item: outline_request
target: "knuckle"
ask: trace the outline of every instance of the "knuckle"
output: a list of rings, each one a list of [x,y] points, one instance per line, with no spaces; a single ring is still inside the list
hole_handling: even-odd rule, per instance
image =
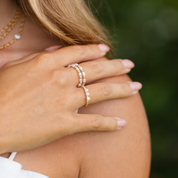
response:
[[[102,116],[101,116],[97,115],[99,116],[94,116],[92,120],[92,127],[95,129],[99,129],[103,127],[103,123]]]
[[[109,118],[108,121],[109,122],[108,125],[108,130],[114,130],[118,128],[117,121],[115,119],[111,118]]]
[[[116,119],[114,119],[110,117],[106,117],[105,120],[106,124],[105,122],[105,130],[111,131],[116,129],[117,128],[117,124],[115,120]]]
[[[87,46],[91,49],[90,50],[97,52],[101,52],[97,44],[90,44]]]
[[[41,66],[41,64],[46,65],[49,67],[49,63],[52,62],[53,57],[52,54],[48,53],[43,53],[45,54],[40,54],[38,57],[37,64],[38,62]]]
[[[63,70],[59,70],[55,69],[57,70],[53,70],[52,75],[51,79],[52,77],[52,81],[56,81],[61,85],[66,85],[68,81],[68,78],[66,72]]]
[[[44,53],[39,55],[39,60],[46,61],[50,60],[51,58],[52,60],[52,55],[49,53]]]
[[[97,59],[95,60],[97,61],[111,61],[105,57],[101,57]]]
[[[125,84],[127,83],[121,85],[123,93],[124,93],[124,96],[127,96],[132,94],[132,91],[129,85],[130,84]]]
[[[125,68],[123,66],[121,60],[115,59],[117,60],[111,60],[111,61],[113,65],[113,66],[116,70],[116,71],[120,70],[119,71]]]
[[[109,59],[105,57],[100,58],[104,61],[109,61]]]
[[[95,53],[95,56],[101,57],[102,55],[101,56],[101,51],[98,46],[97,44],[90,44],[89,46],[88,44],[89,51],[93,53],[94,55]]]
[[[108,96],[112,93],[112,89],[110,85],[106,83],[103,83],[101,86],[101,91],[104,96]]]
[[[74,45],[73,48],[73,49],[77,55],[82,56],[84,55],[84,48],[83,50],[82,46],[78,45]]]
[[[128,83],[126,85],[126,90],[128,95],[131,95],[133,92]]]
[[[100,63],[101,62],[93,61],[91,63],[91,67],[92,71],[98,74],[102,73],[103,69],[103,68]]]

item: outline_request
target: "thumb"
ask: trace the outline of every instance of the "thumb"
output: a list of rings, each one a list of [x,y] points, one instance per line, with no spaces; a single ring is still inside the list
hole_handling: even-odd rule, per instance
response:
[[[118,130],[127,125],[127,121],[116,117],[105,117],[100,115],[90,114],[76,114],[77,124],[76,132],[93,131],[111,131]]]

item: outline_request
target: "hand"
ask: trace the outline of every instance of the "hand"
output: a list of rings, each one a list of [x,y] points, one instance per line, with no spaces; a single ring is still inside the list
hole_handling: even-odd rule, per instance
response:
[[[12,151],[20,151],[35,148],[43,145],[65,136],[79,132],[88,131],[109,131],[116,130],[120,127],[126,125],[126,121],[119,119],[120,118],[105,117],[97,115],[78,114],[74,112],[79,108],[85,105],[85,98],[84,89],[76,87],[78,83],[78,74],[75,69],[66,67],[70,64],[75,63],[80,63],[86,73],[86,77],[91,100],[90,99],[90,104],[106,100],[131,96],[136,93],[141,88],[141,84],[136,82],[117,84],[108,84],[104,83],[90,84],[89,83],[99,79],[129,72],[133,66],[131,61],[125,60],[109,60],[105,61],[99,60],[93,60],[101,57],[105,55],[109,49],[103,45],[87,45],[83,46],[73,46],[67,47],[51,52],[43,52],[40,54],[34,54],[16,61],[8,63],[0,69],[0,153]]]

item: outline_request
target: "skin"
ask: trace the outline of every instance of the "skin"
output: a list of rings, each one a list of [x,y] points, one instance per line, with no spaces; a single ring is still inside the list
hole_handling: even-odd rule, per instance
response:
[[[110,132],[90,132],[74,134],[74,135],[62,138],[44,146],[28,151],[19,152],[15,158],[15,160],[23,165],[23,169],[29,170],[41,173],[52,178],[72,178],[76,177],[87,178],[106,178],[110,177],[115,178],[121,177],[122,178],[149,178],[150,162],[150,139],[147,119],[143,105],[139,94],[137,94],[128,98],[112,100],[90,105],[90,106],[86,108],[82,107],[79,111],[79,113],[96,114],[100,114],[104,116],[118,116],[127,120],[128,124],[126,127],[118,131]],[[45,33],[36,25],[28,19],[25,21],[25,27],[22,40],[16,42],[16,44],[1,52],[1,64],[16,60],[32,53],[41,51],[50,46],[58,44],[60,43],[52,38],[49,34]],[[131,81],[127,75],[122,75],[100,80],[96,82],[121,83]],[[16,13],[13,5],[2,2],[6,0],[0,0],[0,8],[2,4],[7,5],[7,9],[11,8],[12,12]],[[5,26],[5,22],[9,21],[13,15],[13,13],[6,19],[4,19],[4,23],[0,24],[0,29]],[[10,153],[6,153],[0,156],[8,157]]]

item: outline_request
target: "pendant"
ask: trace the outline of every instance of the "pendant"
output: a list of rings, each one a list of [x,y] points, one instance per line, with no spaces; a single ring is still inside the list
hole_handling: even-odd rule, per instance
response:
[[[22,38],[21,37],[21,35],[19,34],[15,34],[15,38],[18,39]]]

